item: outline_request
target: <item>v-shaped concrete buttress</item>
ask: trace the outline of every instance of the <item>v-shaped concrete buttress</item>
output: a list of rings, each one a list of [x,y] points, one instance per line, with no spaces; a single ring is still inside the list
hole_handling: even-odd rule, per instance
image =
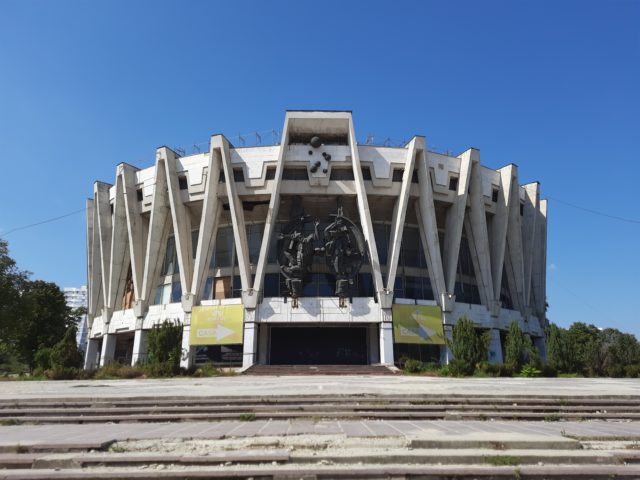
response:
[[[214,147],[214,136],[211,139],[207,166],[208,170],[206,180],[196,254],[194,265],[192,285],[190,291],[197,301],[201,300],[208,272],[208,268],[215,249],[215,245],[222,209],[222,202],[218,195],[221,161],[221,152],[219,147]]]
[[[155,183],[153,193],[148,236],[144,268],[141,310],[146,310],[152,298],[157,282],[157,278],[159,274],[163,257],[164,247],[171,228],[171,223],[169,220],[169,203],[167,187],[166,170],[164,166],[164,161],[156,154],[155,175]]]
[[[193,272],[192,242],[191,227],[191,217],[184,203],[181,195],[177,173],[177,164],[178,156],[174,151],[166,147],[159,148],[157,154],[163,162],[166,170],[166,175],[172,221],[177,255],[178,259],[180,274],[180,280],[182,287],[182,292],[190,292]]]
[[[118,300],[122,298],[124,290],[129,263],[128,234],[124,195],[124,187],[122,179],[119,166],[116,175],[115,195],[113,205],[113,221],[111,251],[111,267],[109,276],[108,295],[108,299],[107,306],[110,312],[116,309]]]
[[[499,301],[501,293],[502,279],[504,268],[504,261],[506,250],[506,243],[510,209],[512,196],[511,192],[513,188],[517,188],[517,166],[510,164],[498,170],[500,174],[500,182],[496,207],[496,212],[492,221],[490,248],[490,256],[492,277],[494,289],[494,298]]]
[[[102,182],[96,182],[94,186],[94,193],[98,222],[100,257],[102,292],[103,304],[106,306],[108,302],[109,275],[111,270],[111,252],[112,230],[112,218],[110,201],[109,196],[110,185]],[[109,322],[107,317],[104,321]],[[106,312],[108,317],[109,312]]]
[[[290,115],[288,111],[285,117],[284,125],[278,152],[275,174],[271,193],[259,255],[253,288],[257,298],[260,299],[263,297],[264,276],[268,258],[269,248],[279,211],[280,201],[280,193],[282,181],[282,175],[284,167],[284,150],[289,141],[289,121]]]
[[[536,238],[537,220],[540,200],[539,195],[539,182],[534,182],[523,186],[525,192],[522,222],[522,242],[524,266],[524,303],[526,307],[530,308],[534,307],[530,303],[532,272],[534,253],[534,246]]]
[[[420,195],[416,203],[416,213],[418,220],[420,233],[423,244],[423,249],[427,263],[434,295],[441,307],[444,308],[444,297],[447,291],[444,274],[433,196],[433,187],[429,173],[429,169],[427,160],[428,156],[426,150],[419,154],[416,160],[418,168],[418,178]]]
[[[132,277],[134,289],[134,297],[136,301],[140,300],[142,296],[144,266],[146,243],[146,238],[144,224],[141,213],[141,207],[137,197],[136,176],[136,172],[138,169],[127,164],[120,164],[120,178],[124,187],[124,198],[131,263]]]
[[[471,171],[472,157],[477,151],[471,149],[462,153],[458,158],[460,158],[460,173],[454,199],[454,203],[450,206],[447,212],[445,231],[445,242],[443,254],[444,271],[447,293],[452,294],[455,290],[456,275],[466,207]]]
[[[348,116],[349,134],[348,134],[356,192],[359,215],[364,237],[367,244],[371,265],[372,275],[374,286],[377,296],[382,308],[390,309],[393,295],[393,290],[389,291],[384,288],[381,271],[377,247],[375,240],[368,200],[364,183],[357,142],[351,114],[349,112]]]
[[[88,307],[87,309],[88,327],[91,328],[94,318],[100,314],[103,303],[101,272],[102,272],[101,263],[100,236],[98,223],[99,219],[97,211],[97,200],[89,199],[87,202],[87,258],[88,298]]]
[[[243,304],[247,296],[247,303],[255,298],[254,295],[249,260],[249,254],[243,204],[238,194],[234,179],[234,175],[231,163],[231,158],[229,150],[229,143],[224,136],[214,136],[211,141],[214,146],[220,150],[225,177],[226,194],[228,199],[234,237],[236,251],[238,252],[237,257],[243,296]]]
[[[470,198],[469,214],[467,218],[469,227],[466,232],[470,238],[469,244],[474,264],[478,286],[482,302],[488,309],[492,310],[492,305],[495,299],[492,273],[491,268],[491,259],[487,221],[484,199],[479,150],[471,149],[471,156],[472,162],[469,194]]]
[[[522,224],[520,210],[520,189],[516,172],[514,182],[514,187],[511,193],[511,204],[509,210],[509,219],[507,231],[507,254],[508,256],[506,264],[508,277],[511,291],[515,292],[518,308],[524,317],[526,314],[526,306],[524,296],[524,262],[522,246]]]
[[[394,287],[402,242],[407,207],[410,201],[409,196],[414,169],[416,154],[418,150],[424,151],[425,142],[423,137],[415,137],[408,143],[407,150],[406,165],[403,174],[400,194],[396,201],[394,206],[389,244],[390,250],[388,262],[388,269],[386,290],[390,292],[394,292]]]

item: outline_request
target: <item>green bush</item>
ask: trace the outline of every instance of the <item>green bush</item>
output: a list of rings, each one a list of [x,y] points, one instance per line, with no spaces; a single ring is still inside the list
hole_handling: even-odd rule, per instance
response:
[[[52,364],[51,360],[52,348],[45,347],[41,347],[35,354],[34,359],[35,368],[34,373],[43,371],[51,368]]]
[[[466,317],[461,317],[453,328],[452,333],[452,340],[446,339],[447,345],[451,350],[455,360],[449,366],[449,370],[452,375],[470,375],[474,372],[476,365],[485,360],[486,360],[489,341],[489,336],[488,332],[480,333],[477,332],[472,321]]]
[[[100,368],[93,373],[93,378],[98,379],[127,379],[145,377],[145,370],[140,367],[134,367],[118,363],[111,363]]]
[[[404,363],[403,369],[405,373],[419,373],[423,371],[423,365],[421,361],[414,359],[407,359]]]
[[[501,363],[497,363],[481,362],[478,366],[478,371],[488,376],[495,377],[512,377],[514,373],[514,370],[512,366],[507,364]]]
[[[635,364],[631,365],[627,365],[625,368],[625,376],[629,378],[636,378],[640,377],[640,364]]]
[[[78,369],[73,367],[61,367],[57,366],[50,369],[43,371],[46,378],[50,380],[73,380],[77,378],[78,374]]]
[[[179,367],[182,354],[182,337],[183,329],[181,325],[165,321],[163,324],[154,326],[149,333],[148,342],[148,360],[149,372],[154,376],[171,376],[179,373],[181,367]]]
[[[77,331],[76,326],[72,324],[66,331],[62,339],[52,347],[50,355],[50,362],[52,367],[68,369],[72,368],[77,369],[82,367],[83,361],[83,357],[82,353],[78,348],[76,341]]]
[[[526,365],[522,367],[522,368],[519,375],[522,377],[536,377],[540,376],[541,372],[541,371],[534,366],[532,365]]]

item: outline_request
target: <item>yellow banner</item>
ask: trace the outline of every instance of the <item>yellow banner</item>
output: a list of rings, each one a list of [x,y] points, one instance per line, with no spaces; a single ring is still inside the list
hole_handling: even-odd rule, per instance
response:
[[[220,306],[200,306],[194,307],[192,311],[190,331],[190,345],[216,345],[239,344],[243,343],[243,305],[222,305]]]
[[[440,307],[433,306],[394,304],[392,308],[394,335],[394,343],[428,344],[445,345],[441,311]]]

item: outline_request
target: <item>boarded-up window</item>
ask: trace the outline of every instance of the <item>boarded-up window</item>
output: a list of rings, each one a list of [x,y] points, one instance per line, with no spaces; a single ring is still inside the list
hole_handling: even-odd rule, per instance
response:
[[[231,277],[227,276],[228,277],[218,277],[214,279],[214,299],[222,299],[231,297]]]

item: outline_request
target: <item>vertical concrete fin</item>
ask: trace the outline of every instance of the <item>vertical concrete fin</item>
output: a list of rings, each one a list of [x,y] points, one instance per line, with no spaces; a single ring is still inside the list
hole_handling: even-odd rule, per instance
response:
[[[100,182],[96,182],[94,186],[94,194],[96,205],[96,212],[98,220],[99,243],[100,251],[100,265],[102,293],[103,302],[106,306],[108,297],[109,274],[111,269],[111,252],[112,230],[112,221],[111,206],[109,196],[110,185]]]
[[[368,247],[374,286],[377,296],[380,302],[384,302],[383,298],[387,297],[385,289],[383,284],[377,247],[375,240],[369,207],[359,156],[357,141],[353,124],[353,120],[351,115],[349,115],[349,143],[352,159],[352,166],[354,174],[357,202],[361,226],[363,229],[363,234]],[[390,305],[385,307],[390,309]]]
[[[268,260],[269,248],[272,241],[272,237],[279,211],[280,199],[280,191],[282,183],[282,175],[284,167],[284,152],[289,140],[289,114],[286,115],[278,153],[275,175],[272,185],[273,185],[270,198],[269,203],[256,271],[256,274],[253,287],[256,295],[262,295],[264,280],[264,275]]]
[[[433,188],[429,172],[427,160],[427,152],[424,150],[418,154],[416,161],[418,166],[418,178],[420,195],[416,203],[416,214],[418,218],[419,229],[422,241],[435,298],[441,304],[442,298],[446,291],[442,259],[440,248],[437,223],[436,219],[433,195]]]
[[[443,256],[445,280],[447,289],[447,293],[453,293],[455,288],[456,274],[463,228],[471,170],[472,161],[478,156],[478,151],[474,149],[469,149],[457,157],[460,159],[460,172],[457,189],[454,202],[449,208],[447,212],[445,231],[445,242]]]
[[[240,200],[235,183],[229,148],[229,143],[225,137],[220,135],[212,138],[212,144],[221,151],[221,160],[224,170],[226,191],[229,204],[236,250],[241,283],[243,295],[248,295],[253,288],[251,281],[251,275],[249,261],[249,254],[244,214],[242,201]]]
[[[109,276],[108,295],[107,306],[111,312],[117,307],[119,298],[121,299],[128,270],[128,261],[129,257],[128,246],[127,221],[126,217],[123,181],[117,170],[116,175],[115,195],[113,205],[113,222],[111,248],[111,267]]]
[[[195,296],[195,302],[201,300],[203,290],[206,280],[210,262],[213,255],[222,207],[222,203],[218,197],[218,188],[220,173],[221,153],[219,148],[213,149],[213,139],[212,138],[209,152],[208,167],[198,239],[192,284],[190,292]]]
[[[91,325],[94,317],[100,314],[101,291],[102,287],[101,277],[100,252],[100,239],[98,221],[97,204],[97,200],[89,199],[87,202],[87,234],[88,256],[87,260],[88,274],[87,282],[88,288],[88,324]]]
[[[512,164],[504,167],[498,170],[500,174],[500,183],[496,208],[496,212],[492,220],[490,251],[491,268],[494,290],[494,298],[499,301],[500,298],[506,248],[506,243],[509,215],[512,195],[511,194],[512,186],[517,175],[517,167]]]
[[[153,193],[145,259],[143,281],[142,297],[141,298],[146,307],[152,299],[153,292],[156,285],[162,260],[166,245],[166,240],[171,224],[168,220],[169,214],[169,204],[167,188],[166,171],[164,165],[164,160],[156,157],[155,174],[155,183]]]
[[[494,290],[490,256],[489,240],[483,191],[482,170],[479,159],[479,151],[477,157],[472,159],[470,187],[469,193],[470,197],[470,211],[467,218],[468,222],[467,235],[476,273],[476,277],[483,304],[489,308],[494,300]]]
[[[521,219],[520,210],[520,188],[516,171],[511,193],[511,204],[509,208],[509,217],[507,231],[507,253],[508,257],[506,262],[508,277],[510,284],[510,289],[516,296],[511,300],[516,300],[517,305],[523,316],[526,316],[526,306],[524,298],[524,268]]]
[[[409,144],[407,148],[407,155],[403,175],[400,194],[395,203],[393,214],[389,244],[391,250],[389,255],[387,281],[386,287],[388,291],[393,292],[400,252],[407,208],[409,201],[409,196],[414,169],[416,153],[418,148],[423,151],[425,143],[423,137],[414,137]]]
[[[190,292],[193,271],[193,259],[192,254],[193,250],[191,228],[191,217],[183,201],[179,184],[177,173],[177,166],[178,156],[174,151],[166,147],[162,147],[157,150],[157,155],[162,159],[165,167],[171,214],[173,226],[176,249],[180,273],[180,279],[182,287],[182,292]]]
[[[126,215],[130,253],[133,284],[134,288],[134,299],[139,301],[142,295],[144,264],[146,241],[143,230],[143,220],[141,214],[141,207],[140,202],[137,197],[136,178],[136,173],[137,169],[127,164],[121,164],[119,168],[120,175],[124,188],[124,199]]]
[[[546,308],[545,283],[546,285],[546,260],[547,228],[547,200],[540,200],[539,207],[536,213],[537,217],[536,226],[536,239],[533,252],[532,281],[532,288],[534,296],[536,302],[534,306],[536,314],[541,323],[545,320]]]
[[[526,307],[534,308],[530,300],[531,295],[532,273],[535,241],[536,239],[537,219],[539,208],[540,199],[539,194],[539,183],[535,182],[523,186],[525,191],[524,214],[522,220],[522,237],[524,268],[524,301]]]

